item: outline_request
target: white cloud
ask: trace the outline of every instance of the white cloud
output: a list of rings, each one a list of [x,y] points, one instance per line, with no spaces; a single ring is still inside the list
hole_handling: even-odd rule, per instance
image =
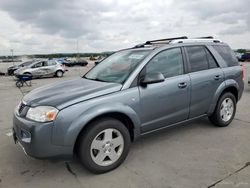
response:
[[[180,0],[173,1],[157,0],[119,0],[100,0],[96,1],[90,0],[59,0],[55,1],[47,0],[2,0],[0,6],[0,38],[1,42],[0,47],[0,55],[10,53],[10,48],[14,49],[16,53],[21,54],[65,52],[76,52],[76,40],[79,44],[79,51],[83,52],[117,50],[121,48],[129,47],[147,40],[161,38],[187,35],[193,37],[199,36],[216,35],[220,37],[227,42],[234,48],[249,48],[249,44],[241,41],[250,39],[250,17],[248,9],[248,0],[242,0],[234,1],[229,3],[225,0],[192,0],[188,1]]]

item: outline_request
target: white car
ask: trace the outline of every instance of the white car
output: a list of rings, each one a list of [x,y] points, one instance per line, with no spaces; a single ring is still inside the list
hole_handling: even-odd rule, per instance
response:
[[[45,77],[54,76],[58,77],[62,77],[65,71],[65,66],[61,64],[55,60],[40,60],[42,61],[37,61],[25,67],[19,69],[14,72],[14,75],[19,75],[26,74],[31,75],[34,77],[32,78]]]

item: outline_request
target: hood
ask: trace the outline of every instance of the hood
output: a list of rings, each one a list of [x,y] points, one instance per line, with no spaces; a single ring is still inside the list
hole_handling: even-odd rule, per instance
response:
[[[14,73],[17,74],[23,74],[23,72],[29,68],[26,67],[20,67],[22,68],[17,68]]]
[[[75,103],[87,100],[104,95],[118,91],[122,88],[122,84],[102,82],[90,80],[88,80],[80,77],[75,79],[67,81],[60,82],[41,87],[36,89],[25,95],[23,99],[27,104],[29,106],[35,107],[40,105],[51,106],[57,107],[59,110]]]
[[[13,65],[13,66],[8,67],[8,69],[17,69],[19,67],[17,65]]]

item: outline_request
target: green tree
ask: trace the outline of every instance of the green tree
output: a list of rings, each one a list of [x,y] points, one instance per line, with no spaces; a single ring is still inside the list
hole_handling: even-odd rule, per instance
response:
[[[240,53],[246,53],[246,49],[238,49],[237,52]]]

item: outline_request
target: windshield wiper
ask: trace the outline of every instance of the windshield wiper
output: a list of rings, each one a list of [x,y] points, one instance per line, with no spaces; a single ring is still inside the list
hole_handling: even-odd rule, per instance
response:
[[[100,78],[88,78],[85,76],[82,77],[89,80],[90,80],[103,82],[107,82],[107,81],[99,79]]]

